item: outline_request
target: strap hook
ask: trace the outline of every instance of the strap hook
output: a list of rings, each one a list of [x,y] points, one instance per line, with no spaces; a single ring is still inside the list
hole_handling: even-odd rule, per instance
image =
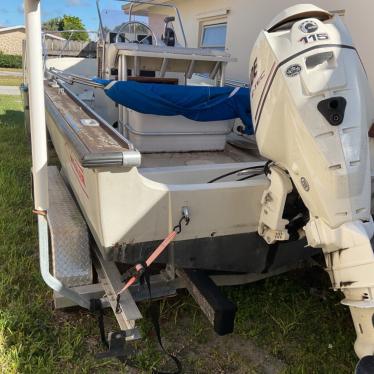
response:
[[[173,229],[177,234],[181,233],[182,229],[182,223],[184,222],[186,226],[188,225],[190,221],[190,217],[188,207],[184,206],[182,209],[182,215],[178,223]]]

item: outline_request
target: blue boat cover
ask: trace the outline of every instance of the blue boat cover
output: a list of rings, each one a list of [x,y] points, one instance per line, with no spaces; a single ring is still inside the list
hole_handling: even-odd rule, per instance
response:
[[[248,88],[217,87],[199,86],[189,86],[147,83],[141,83],[133,81],[120,81],[114,82],[95,78],[94,81],[105,85],[105,94],[115,102],[134,110],[145,114],[149,114],[169,116],[182,115],[191,120],[204,122],[224,120],[240,118],[244,124],[246,134],[253,134],[253,128],[250,109],[250,97]]]

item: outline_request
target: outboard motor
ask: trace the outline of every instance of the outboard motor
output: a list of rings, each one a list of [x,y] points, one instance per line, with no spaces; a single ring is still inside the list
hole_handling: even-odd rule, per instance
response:
[[[280,13],[258,37],[250,57],[251,107],[255,132],[260,154],[272,161],[268,169],[269,185],[262,198],[262,208],[258,231],[269,244],[288,240],[292,238],[306,236],[309,247],[322,248],[333,288],[342,290],[345,296],[343,304],[349,306],[357,334],[355,350],[360,358],[374,355],[374,255],[370,240],[373,236],[374,227],[370,209],[371,203],[371,181],[368,131],[374,119],[372,98],[364,68],[346,27],[340,17],[312,5],[296,5]],[[288,203],[295,193],[301,202],[299,211],[290,215]]]

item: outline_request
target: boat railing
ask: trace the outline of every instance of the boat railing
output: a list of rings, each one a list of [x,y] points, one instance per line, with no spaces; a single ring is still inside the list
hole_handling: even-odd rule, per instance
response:
[[[248,88],[250,87],[249,82],[237,80],[229,79],[225,79],[224,84],[226,86],[244,88]],[[193,77],[194,76],[203,80],[207,79],[206,80],[208,81],[211,80],[207,74],[194,73]]]
[[[85,77],[70,73],[65,73],[59,70],[51,67],[48,71],[50,77],[57,81],[57,82],[72,99],[82,108],[100,123],[109,131],[123,142],[127,144],[129,150],[135,150],[133,144],[125,137],[117,131],[102,117],[87,104],[74,92],[70,89],[68,87],[66,84],[72,85],[75,83],[84,85],[96,88],[104,89],[105,86],[103,84],[97,83],[90,79]]]
[[[61,80],[71,85],[75,83],[81,84],[92,87],[97,88],[104,88],[104,85],[96,82],[89,78],[79,75],[71,73],[66,73],[62,71],[55,68],[51,68],[47,70],[53,77]]]
[[[151,1],[133,0],[126,0],[126,2],[130,3],[129,14],[129,21],[131,21],[132,17],[133,8],[134,4],[145,4],[155,6],[166,7],[174,9],[175,13],[177,17],[182,36],[184,44],[184,47],[188,48],[187,47],[187,42],[182,22],[179,10],[178,9],[175,5],[171,4],[155,3]]]
[[[69,37],[64,39],[66,40],[60,40],[58,41],[63,43],[62,47],[59,51],[59,57],[62,57],[64,53],[67,49],[72,41],[72,36],[76,33],[82,33],[93,34],[97,35],[99,31],[87,30],[79,30],[76,29],[72,30],[62,30],[52,31],[53,34],[65,34],[69,33]],[[42,34],[43,49],[43,53],[44,55],[48,55],[48,50],[46,40],[47,40],[46,36],[52,32],[50,31],[44,31]]]
[[[184,45],[187,48],[188,45],[184,29],[179,10],[175,5],[171,4],[155,3],[151,1],[133,0],[122,0],[127,2],[126,7],[129,3],[130,5],[128,13],[129,15],[129,22],[131,22],[133,14],[133,9],[134,5],[138,5],[145,4],[153,6],[157,6],[170,8],[174,9],[182,36]],[[96,0],[96,6],[98,14],[99,22],[100,36],[103,41],[105,36],[103,23],[100,8],[100,0]]]
[[[69,73],[65,73],[59,70],[51,67],[48,71],[56,77],[64,81],[69,84],[77,83],[89,86],[96,88],[104,88],[104,85],[96,82],[91,79],[75,74]],[[227,86],[234,87],[238,87],[249,88],[249,83],[244,81],[227,79],[224,84]],[[205,76],[200,74],[195,74],[200,77],[205,78]]]
[[[226,79],[225,81],[225,85],[235,87],[239,87],[248,88],[250,87],[248,82],[237,80]]]
[[[65,40],[59,40],[59,42],[63,42],[64,43],[62,47],[59,52],[59,58],[62,58],[71,41],[72,36],[76,33],[80,33],[85,32],[83,33],[98,35],[98,31],[88,30],[55,30],[57,31],[53,31],[52,30],[53,34],[58,34],[69,33],[69,37]],[[42,32],[42,42],[43,64],[43,70],[46,71],[46,62],[48,58],[49,54],[49,50],[46,35],[51,33],[51,31],[47,31],[47,30]]]

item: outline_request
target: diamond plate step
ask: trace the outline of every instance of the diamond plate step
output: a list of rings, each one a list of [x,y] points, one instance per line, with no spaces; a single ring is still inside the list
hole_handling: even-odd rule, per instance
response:
[[[51,238],[52,255],[53,275],[69,287],[80,286],[92,284],[93,276],[92,264],[89,245],[89,239],[87,226],[58,169],[54,166],[48,166],[49,199],[48,220]]]

